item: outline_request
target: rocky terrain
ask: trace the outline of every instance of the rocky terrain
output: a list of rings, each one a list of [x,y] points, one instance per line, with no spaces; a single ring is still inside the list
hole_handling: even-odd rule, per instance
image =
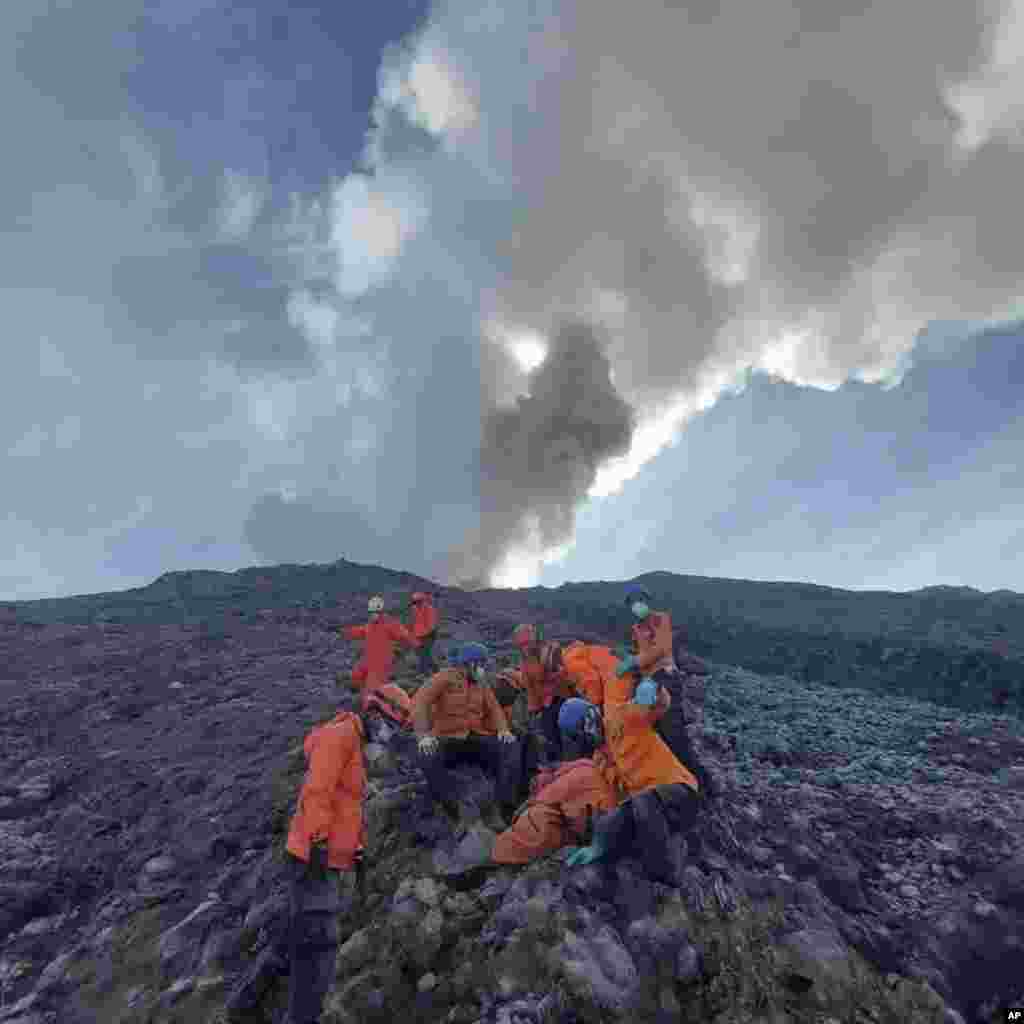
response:
[[[524,869],[502,869],[476,888],[449,886],[434,874],[435,856],[490,820],[489,785],[469,770],[462,777],[460,827],[413,813],[421,781],[407,740],[370,748],[369,865],[364,895],[347,921],[325,1020],[331,1024],[409,1020],[480,1024],[663,1021],[768,1024],[886,1024],[1003,1021],[1005,1008],[1024,1004],[1024,725],[1019,718],[750,672],[718,656],[689,689],[694,736],[721,785],[722,797],[679,850],[679,886],[649,884],[635,862],[570,870],[555,855]],[[398,574],[370,576],[349,590],[284,602],[273,571],[264,571],[264,603],[233,616],[226,596],[218,619],[197,614],[182,600],[183,621],[111,622],[98,603],[81,624],[31,621],[27,604],[9,607],[0,638],[0,1024],[194,1024],[219,1022],[225,990],[282,920],[282,841],[303,771],[301,740],[311,725],[327,717],[358,651],[338,637],[336,625],[361,619],[367,592],[380,590],[394,608],[418,580]],[[443,644],[478,636],[506,655],[510,629],[530,611],[529,594],[443,591]],[[548,635],[620,640],[551,607],[541,612]],[[411,690],[418,684],[409,658],[398,677]],[[282,1020],[280,999],[266,1019]]]

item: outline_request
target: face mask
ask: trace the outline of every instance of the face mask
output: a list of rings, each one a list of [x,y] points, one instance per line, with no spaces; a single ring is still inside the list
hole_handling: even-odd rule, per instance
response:
[[[635,617],[642,620],[648,616],[650,612],[649,606],[643,601],[633,603],[632,607],[632,611]]]

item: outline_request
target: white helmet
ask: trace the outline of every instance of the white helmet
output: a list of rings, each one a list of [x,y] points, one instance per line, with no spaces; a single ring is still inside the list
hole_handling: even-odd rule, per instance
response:
[[[383,612],[384,606],[384,600],[380,595],[370,598],[368,605],[368,609],[371,614]]]

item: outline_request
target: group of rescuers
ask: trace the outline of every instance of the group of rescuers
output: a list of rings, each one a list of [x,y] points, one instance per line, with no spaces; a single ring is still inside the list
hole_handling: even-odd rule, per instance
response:
[[[279,978],[290,974],[288,1024],[316,1024],[330,986],[339,939],[338,915],[351,909],[361,877],[366,839],[364,744],[410,729],[417,740],[417,759],[427,783],[426,804],[458,817],[448,769],[461,762],[476,762],[492,777],[504,827],[467,862],[454,861],[444,872],[453,881],[477,878],[498,866],[525,864],[565,846],[576,846],[564,863],[571,867],[636,855],[651,880],[675,885],[669,838],[691,829],[702,801],[710,795],[711,780],[691,747],[681,702],[670,697],[682,678],[674,655],[670,615],[650,609],[650,594],[635,585],[624,596],[633,617],[632,653],[594,644],[544,642],[538,627],[519,625],[511,637],[521,656],[518,668],[499,670],[497,680],[526,692],[530,731],[517,739],[485,675],[490,651],[480,642],[456,647],[447,666],[438,671],[432,657],[439,616],[428,593],[413,593],[410,626],[385,613],[382,597],[370,598],[368,623],[341,629],[347,639],[364,641],[364,655],[352,671],[353,698],[343,699],[340,713],[305,737],[306,773],[286,842],[290,902],[286,922],[227,1000],[228,1021],[247,1021]],[[420,672],[429,677],[411,697],[391,680],[397,644],[418,650]]]

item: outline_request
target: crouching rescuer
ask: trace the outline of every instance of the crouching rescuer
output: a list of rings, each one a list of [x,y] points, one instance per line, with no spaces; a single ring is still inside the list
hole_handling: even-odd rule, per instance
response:
[[[413,727],[418,738],[419,762],[426,779],[429,799],[454,815],[458,812],[453,800],[449,769],[460,762],[476,762],[495,780],[496,798],[505,817],[510,817],[527,782],[522,748],[509,728],[505,715],[492,689],[486,685],[486,662],[490,653],[482,643],[467,643],[455,651],[452,665],[435,674],[417,693],[413,703]]]
[[[312,729],[303,743],[308,766],[286,842],[289,903],[287,920],[228,997],[226,1009],[229,1022],[251,1021],[276,983],[289,976],[288,1024],[315,1024],[321,1019],[322,1005],[332,983],[339,940],[339,916],[350,913],[357,893],[366,833],[363,805],[366,777],[363,755],[365,724],[354,698],[329,722]]]
[[[599,708],[579,699],[564,701],[559,718],[567,760],[555,767],[541,770],[534,779],[531,797],[517,814],[511,827],[497,834],[479,832],[468,835],[451,856],[435,855],[435,868],[452,882],[459,880],[459,887],[472,885],[491,869],[505,865],[526,864],[565,846],[589,843],[593,816],[612,811],[621,797],[615,771],[605,742]]]
[[[606,744],[614,766],[616,778],[626,797],[613,811],[597,820],[591,842],[572,853],[566,863],[571,867],[633,855],[640,859],[649,878],[671,886],[677,884],[677,872],[670,850],[670,836],[688,831],[695,822],[699,806],[697,778],[673,753],[655,730],[654,725],[669,710],[671,699],[668,691],[649,678],[644,678],[637,686],[631,703],[606,706],[603,722]],[[570,700],[563,708],[563,716],[576,701]]]

